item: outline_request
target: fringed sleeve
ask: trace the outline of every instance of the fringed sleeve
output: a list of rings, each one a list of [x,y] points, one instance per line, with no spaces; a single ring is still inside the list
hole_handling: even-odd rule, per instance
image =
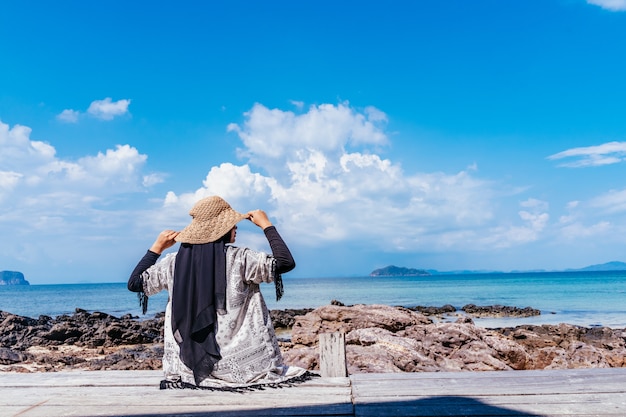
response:
[[[277,301],[282,298],[284,291],[282,279],[282,274],[291,271],[296,267],[295,262],[291,253],[284,241],[274,226],[271,226],[263,230],[270,245],[275,262],[273,266],[273,274],[276,292],[276,297]]]
[[[137,292],[139,303],[143,314],[146,313],[148,305],[148,297],[144,291],[143,279],[142,274],[149,268],[156,263],[160,255],[149,250],[147,252],[139,262],[131,274],[128,281],[128,289],[133,292]]]

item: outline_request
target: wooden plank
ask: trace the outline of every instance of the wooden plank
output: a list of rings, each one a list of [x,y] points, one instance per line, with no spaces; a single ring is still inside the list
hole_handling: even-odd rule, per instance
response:
[[[426,397],[420,400],[406,401],[388,401],[363,404],[355,404],[355,416],[363,417],[404,416],[429,416],[433,417],[444,416],[538,416],[550,417],[581,416],[615,416],[624,417],[626,411],[623,395],[617,398],[608,394],[572,399],[568,401],[559,396],[553,397],[548,396],[534,397],[520,396],[506,397],[502,396],[494,397],[474,397],[452,396]]]
[[[439,416],[577,416],[626,416],[626,368],[546,371],[456,372],[397,374],[357,374],[347,378],[317,378],[292,387],[240,393],[193,390],[158,390],[161,371],[73,371],[50,373],[18,374],[0,373],[0,416],[38,417],[61,416],[200,416],[217,415],[230,417],[239,416],[318,416],[404,416],[408,415]]]
[[[361,380],[409,379],[413,379],[417,376],[421,379],[429,378],[434,379],[448,378],[452,376],[460,379],[464,378],[474,380],[499,378],[504,379],[518,378],[522,377],[551,378],[556,376],[561,377],[566,374],[570,377],[583,377],[609,375],[622,375],[626,374],[626,368],[577,368],[575,369],[543,370],[495,371],[479,371],[475,372],[467,371],[445,372],[421,372],[411,373],[407,372],[387,373],[363,373],[351,375],[351,378],[355,377]]]
[[[451,373],[437,373],[436,377],[431,374],[386,374],[379,379],[375,379],[365,374],[352,375],[354,396],[363,397],[385,395],[405,396],[418,395],[438,395],[445,392],[451,395],[507,395],[528,393],[571,394],[579,392],[587,392],[592,385],[597,392],[622,392],[626,384],[626,368],[617,368],[612,372],[603,372],[597,373],[592,370],[582,373],[577,370],[572,372],[567,371],[549,372],[543,375],[538,371],[518,371],[473,373],[469,372]]]
[[[484,386],[470,385],[464,386],[441,383],[436,386],[425,386],[417,381],[405,381],[405,384],[397,384],[387,383],[364,385],[356,384],[353,388],[353,393],[355,397],[363,398],[389,395],[396,397],[406,397],[432,395],[441,395],[442,392],[451,395],[521,395],[531,392],[537,394],[549,394],[572,395],[589,392],[589,387],[593,386],[594,392],[613,393],[621,393],[626,381],[607,381],[600,383],[570,384],[564,382],[560,384],[550,385],[529,383],[525,386],[518,385],[513,382],[509,385],[505,382],[501,385],[490,385]]]
[[[364,374],[352,375],[355,416],[482,416],[486,415],[501,416],[626,416],[626,368],[546,371],[474,372],[395,374]]]
[[[322,377],[348,377],[345,344],[345,334],[340,332],[334,332],[332,333],[323,333],[319,334],[320,366],[320,372]]]
[[[210,415],[243,416],[293,415],[298,416],[323,415],[334,416],[353,416],[350,382],[348,378],[317,378],[294,386],[242,393],[181,389],[159,390],[158,384],[161,378],[161,372],[129,371],[78,371],[69,372],[26,374],[3,374],[0,378],[0,416],[40,417],[59,416],[116,416],[139,415],[180,416],[186,414],[196,416]]]

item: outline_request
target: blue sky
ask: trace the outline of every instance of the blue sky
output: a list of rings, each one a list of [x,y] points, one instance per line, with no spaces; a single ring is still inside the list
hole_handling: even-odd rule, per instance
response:
[[[298,265],[290,277],[366,275],[374,269],[390,265],[443,270],[476,269],[501,270],[562,269],[626,259],[626,0],[450,1],[316,1],[140,2],[28,1],[3,4],[0,25],[0,270],[21,270],[32,284],[123,281],[162,228],[180,229],[189,222],[188,210],[198,198],[219,193],[237,210],[265,209],[291,248]],[[239,225],[238,244],[268,250],[260,232],[246,222]]]

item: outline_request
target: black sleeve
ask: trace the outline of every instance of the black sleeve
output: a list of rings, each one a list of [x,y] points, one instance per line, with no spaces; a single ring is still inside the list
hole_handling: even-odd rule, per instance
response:
[[[133,292],[143,292],[143,280],[141,276],[143,272],[156,263],[160,255],[149,250],[147,252],[139,262],[131,274],[128,281],[128,289]]]
[[[272,250],[272,254],[276,260],[276,272],[280,274],[288,272],[294,269],[296,265],[291,253],[280,235],[274,226],[271,226],[264,229],[264,232]]]

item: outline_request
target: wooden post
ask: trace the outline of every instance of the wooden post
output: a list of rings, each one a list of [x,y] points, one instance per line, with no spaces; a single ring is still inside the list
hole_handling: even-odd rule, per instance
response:
[[[320,364],[320,372],[322,377],[348,377],[346,360],[345,339],[345,333],[335,332],[333,333],[323,333],[319,334]]]

